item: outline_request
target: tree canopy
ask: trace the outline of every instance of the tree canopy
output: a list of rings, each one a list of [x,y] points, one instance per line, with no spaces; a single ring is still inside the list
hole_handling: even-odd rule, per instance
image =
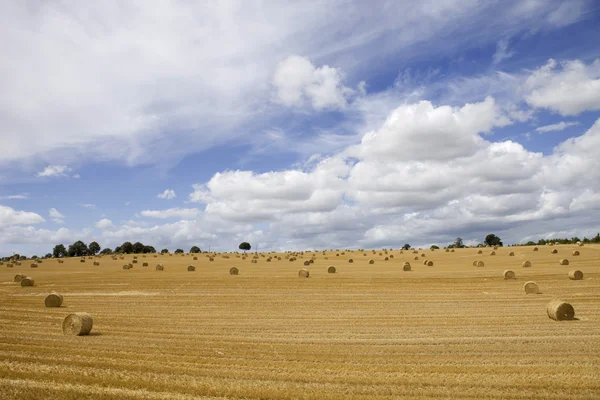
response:
[[[197,246],[192,246],[189,252],[192,253],[200,253],[201,251],[201,249]]]
[[[411,248],[410,244],[406,243],[408,244],[406,244],[401,248],[404,250],[409,250]]]
[[[251,245],[247,242],[243,242],[239,244],[239,249],[246,251],[252,250],[251,249]]]
[[[93,255],[97,254],[100,250],[101,248],[99,244],[95,241],[94,241],[89,244],[89,252]]]
[[[500,238],[494,234],[488,234],[486,237],[484,242],[489,246],[503,246],[503,244]]]

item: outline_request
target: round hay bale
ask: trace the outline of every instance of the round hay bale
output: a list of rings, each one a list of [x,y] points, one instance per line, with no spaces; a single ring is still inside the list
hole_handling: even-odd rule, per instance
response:
[[[429,266],[433,266],[434,265],[433,261],[429,261],[431,260],[427,261],[426,265]]]
[[[353,263],[353,259],[351,257],[349,260],[348,258],[348,263]]]
[[[480,267],[484,267],[485,265],[483,261],[477,261],[477,265],[475,266]]]
[[[132,264],[134,264],[138,263],[138,260],[137,259],[133,259],[132,262]]]
[[[281,257],[277,257],[278,260],[281,260]]]
[[[416,256],[412,259],[415,260],[419,260],[419,258],[420,257]]]
[[[445,252],[450,252],[450,249],[445,249]]]
[[[195,256],[194,255],[193,260],[198,260],[198,258],[199,257]]]
[[[522,263],[522,267],[525,268],[530,268],[532,265],[530,261],[525,261]]]
[[[569,265],[569,263],[568,259],[561,259],[559,262],[560,265]]]
[[[80,259],[81,264],[82,263],[85,263],[85,259]]]
[[[164,266],[163,264],[159,264],[156,266],[156,270],[158,271],[162,271],[164,270]]]
[[[271,257],[270,257],[266,259],[266,262],[271,262],[272,258],[271,260]]]
[[[12,268],[15,266],[11,263],[7,263],[7,268]]]
[[[515,255],[514,252],[512,252],[512,251],[508,253],[508,256],[514,256]]]
[[[539,294],[539,287],[536,282],[531,281],[529,281],[525,283],[523,287],[526,294]]]
[[[425,257],[426,256],[424,252],[423,254],[422,252],[421,257]]]
[[[187,271],[195,271],[195,266],[190,265],[190,266],[187,267]]]
[[[335,253],[337,254],[335,255],[339,257],[340,254],[339,253]]]
[[[568,275],[569,279],[574,280],[582,280],[583,278],[583,272],[579,270],[573,270],[568,273]]]
[[[498,248],[497,244],[496,246],[493,247],[494,250],[497,250]]]
[[[503,274],[505,280],[516,279],[516,275],[514,271],[510,270],[505,270]]]
[[[333,266],[329,266],[327,272],[330,273],[335,274],[336,272],[336,268]]]
[[[30,277],[24,277],[20,282],[21,286],[23,287],[30,286],[34,286],[34,279]]]
[[[583,247],[584,245],[584,243],[578,243],[579,248],[580,247]]]
[[[30,267],[33,268],[38,268],[38,265],[34,263],[32,263]]]
[[[142,265],[142,267],[147,267],[150,265],[146,262],[145,261]]]
[[[539,250],[538,247],[534,247],[533,250],[534,251],[538,251]]]
[[[127,265],[123,265],[122,269],[125,270],[129,270],[131,268],[129,264],[125,264]]]
[[[558,299],[554,299],[549,302],[547,306],[547,313],[550,318],[557,321],[569,320],[573,320],[575,316],[575,311],[572,305],[568,303]]]
[[[211,257],[210,256],[209,261],[213,262],[211,261],[214,261],[214,257]]]
[[[477,266],[477,262],[479,261],[475,260],[474,260],[472,264],[473,266]]]
[[[366,256],[368,254],[364,253],[363,252],[363,256]]]
[[[304,261],[303,265],[308,266],[310,265],[310,263],[307,259],[307,261]]]
[[[483,254],[482,250],[478,250],[477,254]]]
[[[314,259],[309,259],[311,260],[308,260],[310,264],[313,264],[314,263]]]
[[[495,251],[492,251],[492,253],[491,251],[489,255],[491,256],[495,256],[496,255]]]
[[[63,321],[62,328],[63,334],[67,335],[80,336],[87,335],[91,332],[93,325],[93,319],[91,315],[87,313],[83,312],[79,312],[68,315]]]
[[[300,271],[299,269],[298,276],[301,278],[308,278],[309,276],[309,271],[306,269],[301,269]]]
[[[551,252],[551,254],[557,254],[558,252],[558,250],[557,249],[553,249]]]
[[[239,273],[239,272],[238,268],[234,267],[231,267],[229,271],[230,275],[238,275]]]
[[[580,254],[580,252],[576,250],[572,252],[572,255],[575,256],[579,256]]]
[[[406,262],[403,265],[403,271],[411,271],[411,267],[410,263]]]
[[[94,262],[93,263],[94,266],[99,266],[100,264],[100,263],[96,261]]]
[[[369,264],[374,264],[374,260],[372,259],[370,259],[369,262]]]
[[[138,257],[137,256],[133,256],[133,258],[135,261]]]
[[[389,256],[390,259],[393,259],[394,257],[393,253],[392,255],[391,253]]]
[[[427,265],[428,261],[429,260],[423,260],[423,265]]]
[[[22,280],[22,279],[26,278],[26,275],[22,274],[18,274],[14,276],[14,282],[21,282]]]
[[[51,307],[59,307],[62,305],[63,301],[63,297],[61,294],[53,292],[46,296],[44,303],[46,307],[50,308]]]
[[[452,248],[450,252],[455,252],[454,248],[453,250]]]

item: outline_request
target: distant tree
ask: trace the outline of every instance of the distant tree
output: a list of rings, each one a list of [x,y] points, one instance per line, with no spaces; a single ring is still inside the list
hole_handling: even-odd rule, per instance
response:
[[[21,260],[25,260],[28,258],[24,255],[20,255],[19,259]]]
[[[130,254],[134,252],[133,249],[133,244],[130,242],[125,242],[120,246],[121,253]]]
[[[45,258],[52,258],[52,254],[51,253],[47,253],[44,257]]]
[[[169,250],[165,248],[161,250],[161,254],[168,254],[169,252]]]
[[[132,247],[133,247],[133,253],[135,254],[139,254],[144,252],[144,246],[141,242],[138,242],[134,243]]]
[[[406,244],[401,248],[404,250],[409,250],[411,248],[410,244]]]
[[[494,234],[488,234],[485,239],[485,243],[489,246],[503,246],[502,242],[500,238]]]
[[[200,253],[201,251],[201,250],[198,246],[195,246],[191,247],[191,248],[189,252],[192,253]]]
[[[145,245],[144,248],[143,253],[156,253],[156,249],[152,246],[149,246]]]
[[[95,241],[94,241],[90,243],[88,247],[89,251],[92,255],[95,255],[99,252],[101,248],[99,244]]]
[[[591,240],[592,243],[600,243],[600,233],[596,233],[598,234],[593,238]]]
[[[571,238],[571,242],[574,243],[580,242],[581,241],[576,235],[575,237]]]
[[[459,248],[463,248],[465,247],[463,241],[463,239],[459,237],[457,237],[454,243],[454,247]]]
[[[590,239],[589,239],[586,237],[585,236],[582,242],[585,243],[590,243]]]
[[[239,249],[244,250],[244,252],[247,251],[251,250],[251,245],[247,242],[243,242],[239,244]]]
[[[528,246],[532,246],[536,245],[536,243],[532,241],[529,241],[524,245]]]
[[[35,259],[33,260],[40,258],[36,255],[34,255],[30,258],[33,259]]]
[[[84,242],[80,241],[78,241],[69,246],[68,255],[71,257],[84,256],[88,255],[89,250],[87,246]]]
[[[183,249],[176,249],[174,252],[175,254],[179,254],[184,253]]]
[[[430,246],[430,250],[434,250],[439,249],[439,246],[435,245],[431,245],[433,246]]]
[[[109,248],[105,248],[99,253],[103,255],[107,255],[112,254],[112,250]]]
[[[116,246],[118,247],[115,247],[114,253],[118,253],[117,254],[122,252],[122,247],[120,246]]]
[[[56,258],[61,258],[67,256],[67,251],[64,245],[62,244],[58,244],[60,245],[56,245],[53,250],[53,256]]]

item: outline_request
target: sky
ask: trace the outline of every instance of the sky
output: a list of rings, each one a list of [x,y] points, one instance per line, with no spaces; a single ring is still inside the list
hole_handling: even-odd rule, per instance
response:
[[[243,240],[259,251],[352,248],[446,245],[461,237],[468,246],[479,243],[491,232],[508,244],[555,237],[593,237],[600,229],[600,9],[598,1],[508,0],[341,1],[234,1],[212,2],[162,1],[45,2],[33,1],[0,1],[0,257],[16,253],[43,255],[60,243],[97,241],[104,248],[135,241],[172,251],[197,245],[203,250],[234,251]]]

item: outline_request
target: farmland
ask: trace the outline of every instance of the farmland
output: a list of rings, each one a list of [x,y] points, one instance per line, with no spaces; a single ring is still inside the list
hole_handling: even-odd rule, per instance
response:
[[[132,254],[113,261],[109,255],[92,259],[66,258],[64,263],[46,259],[33,270],[30,260],[14,267],[0,266],[0,399],[220,399],[237,398],[294,399],[491,398],[589,399],[600,398],[600,245],[561,245],[553,246],[499,248],[492,257],[489,249],[457,249],[453,252],[423,250],[416,253],[394,249],[385,254],[351,251],[306,252],[291,263],[283,254],[267,263],[268,254],[251,264],[253,252],[245,259],[217,254],[212,262],[206,255],[141,255],[132,269],[123,270],[123,265],[132,261]],[[91,313],[95,322],[90,336],[64,336],[60,327],[66,315],[79,311]],[[556,322],[547,317],[546,304],[557,297],[574,305],[577,320]],[[44,297],[53,290],[65,296],[62,308],[44,308]],[[33,287],[22,287],[12,279],[19,272],[35,278]],[[540,287],[541,294],[525,295],[522,284],[533,279]],[[584,280],[569,280],[567,274],[575,268],[584,272]],[[503,270],[514,270],[517,279],[503,280]],[[308,279],[297,277],[301,267],[311,271]],[[404,261],[411,262],[412,271],[402,271]],[[232,265],[240,269],[237,276],[228,275]],[[520,266],[525,259],[532,262],[531,269]],[[484,261],[485,267],[473,267],[474,260]],[[337,274],[326,273],[330,264],[336,267]],[[315,253],[314,264],[302,265]],[[158,263],[164,264],[164,272],[154,269]],[[433,261],[433,266],[422,265],[425,259]],[[195,265],[196,271],[187,272],[188,265]],[[571,265],[558,264],[565,257]]]

